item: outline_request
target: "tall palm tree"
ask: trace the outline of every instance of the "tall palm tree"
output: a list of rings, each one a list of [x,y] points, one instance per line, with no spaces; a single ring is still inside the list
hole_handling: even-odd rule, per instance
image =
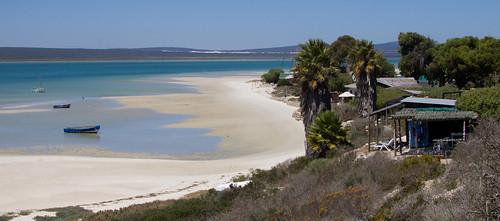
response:
[[[356,85],[360,98],[359,113],[364,117],[368,116],[368,114],[372,112],[376,103],[376,75],[382,71],[383,57],[380,53],[376,52],[372,43],[363,39],[357,43],[351,51],[348,57],[352,72],[356,80]]]
[[[295,74],[294,78],[298,80],[301,90],[300,100],[301,104],[301,113],[303,117],[303,121],[305,128],[306,135],[307,135],[310,127],[315,118],[323,111],[331,109],[331,99],[328,84],[330,77],[337,73],[338,69],[332,65],[329,50],[329,45],[324,41],[317,39],[307,41],[306,43],[300,45],[301,50],[295,58],[296,62],[293,68]],[[306,143],[306,156],[311,157],[312,155],[310,145]]]

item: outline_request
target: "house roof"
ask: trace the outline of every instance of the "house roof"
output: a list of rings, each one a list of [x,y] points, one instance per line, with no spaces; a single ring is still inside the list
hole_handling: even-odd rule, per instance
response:
[[[377,83],[381,84],[388,87],[405,87],[418,86],[418,82],[413,78],[412,77],[406,78],[408,77],[401,77],[397,78],[377,78]]]
[[[417,90],[411,90],[405,89],[401,89],[401,91],[405,92],[412,95],[419,95],[423,93],[423,91]]]
[[[392,117],[397,119],[400,118],[407,118],[417,120],[462,120],[475,119],[478,117],[477,113],[470,111],[459,111],[454,108],[405,108],[395,113]]]
[[[455,106],[456,101],[451,99],[445,99],[427,98],[412,97],[408,97],[400,101],[403,103],[410,103],[429,104],[438,105],[451,106]]]
[[[412,97],[408,97],[403,99],[399,102],[385,107],[374,111],[369,115],[372,115],[377,114],[386,110],[398,107],[403,104],[406,103],[413,103],[424,104],[437,105],[444,106],[455,107],[455,100],[447,99],[426,98]]]

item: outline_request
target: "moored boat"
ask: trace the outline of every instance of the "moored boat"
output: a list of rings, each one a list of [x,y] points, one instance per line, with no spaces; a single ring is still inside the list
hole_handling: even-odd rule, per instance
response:
[[[97,133],[100,129],[100,125],[96,125],[94,126],[88,126],[70,127],[64,128],[64,132],[67,133]]]
[[[70,108],[71,106],[71,104],[55,104],[57,105],[53,105],[54,110],[55,109]]]
[[[34,87],[32,90],[33,93],[45,93],[46,91],[46,89],[42,87]]]

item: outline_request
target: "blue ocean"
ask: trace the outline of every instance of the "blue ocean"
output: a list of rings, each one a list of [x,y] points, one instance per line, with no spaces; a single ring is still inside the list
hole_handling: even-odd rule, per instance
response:
[[[101,97],[121,96],[151,95],[173,93],[196,93],[196,88],[179,84],[154,83],[156,77],[181,76],[207,76],[249,74],[258,75],[271,68],[281,68],[288,69],[293,65],[291,60],[252,60],[218,61],[109,61],[87,62],[24,62],[0,63],[0,151],[17,151],[43,153],[73,149],[84,149],[88,147],[97,147],[103,151],[123,153],[137,153],[151,155],[180,156],[209,153],[216,150],[222,138],[206,135],[211,129],[164,128],[163,125],[182,121],[192,117],[185,115],[170,115],[162,114],[145,109],[119,109],[119,104]],[[88,125],[100,124],[102,128],[98,135],[65,134],[62,129],[67,126]],[[26,108],[39,109],[51,109],[52,104],[71,103],[72,107],[68,110],[55,110],[40,112],[1,112]],[[46,93],[32,93],[32,87],[46,87]]]

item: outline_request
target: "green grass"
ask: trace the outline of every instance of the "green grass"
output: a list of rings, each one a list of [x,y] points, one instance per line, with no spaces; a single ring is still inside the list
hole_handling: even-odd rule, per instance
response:
[[[409,96],[409,94],[404,92],[397,88],[389,88],[377,87],[377,95],[376,108],[379,109],[385,107],[387,102],[391,101],[392,100],[406,96]]]

